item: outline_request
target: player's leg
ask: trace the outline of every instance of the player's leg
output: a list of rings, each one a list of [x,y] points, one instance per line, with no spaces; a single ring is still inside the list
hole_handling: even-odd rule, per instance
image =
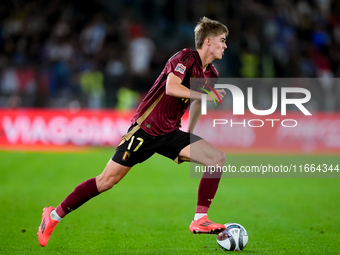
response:
[[[95,178],[90,179],[78,185],[65,199],[56,209],[57,214],[62,218],[79,207],[90,199],[96,196],[105,191],[110,189],[124,177],[131,168],[117,163],[110,159],[104,170],[101,175],[100,175]]]
[[[223,172],[215,172],[213,173],[205,172],[202,177],[199,185],[198,192],[198,198],[195,216],[194,220],[190,226],[190,230],[194,233],[218,233],[226,227],[220,224],[216,224],[207,219],[207,213],[212,201],[216,194],[222,173]],[[189,161],[196,162],[205,166],[219,166],[223,167],[225,162],[225,154],[216,148],[206,141],[202,139],[191,144],[182,149],[179,155],[179,161]]]
[[[216,164],[223,167],[225,160],[225,154],[206,141],[196,135],[181,131],[182,130],[176,130],[162,137],[161,146],[157,148],[156,152],[175,161],[175,162],[192,161],[199,163],[206,166],[216,166]],[[194,228],[190,227],[191,232],[205,233],[216,233],[226,228],[223,225],[214,223],[208,220],[206,215],[208,210],[217,190],[219,182],[221,177],[221,173],[214,173],[212,174],[204,174],[202,179],[201,179],[198,191],[198,202],[195,216],[195,220],[201,217],[201,221],[198,225],[202,223],[203,225]],[[198,221],[193,224],[197,225]]]
[[[110,159],[109,163],[106,166],[102,174],[95,178],[92,178],[81,183],[69,194],[55,210],[53,207],[46,207],[43,212],[41,225],[40,225],[38,233],[38,240],[41,246],[46,246],[50,236],[56,226],[62,218],[72,211],[76,209],[92,198],[107,190],[111,188],[123,178],[131,168],[131,167],[120,165],[122,164],[117,163]]]
[[[51,206],[44,209],[42,222],[39,228],[38,235],[39,243],[44,247],[47,243],[49,238],[57,223],[65,216],[72,211],[76,209],[87,201],[101,193],[111,188],[122,179],[135,164],[143,162],[154,154],[153,142],[154,138],[146,133],[136,125],[132,125],[121,143],[117,148],[115,154],[106,166],[102,174],[95,178],[92,178],[78,185],[55,210]]]
[[[128,172],[132,167],[126,166],[124,166],[110,159],[110,160],[101,175],[97,176],[96,178],[96,182],[99,194],[105,191],[110,189],[122,179]]]
[[[195,162],[201,164],[205,166],[212,166],[217,164],[222,165],[224,165],[225,161],[225,154],[205,140],[201,139],[197,141],[188,145],[181,150],[179,154],[179,160],[182,161]]]
[[[196,162],[205,166],[215,166],[217,165],[223,167],[225,162],[225,154],[213,146],[205,140],[202,139],[187,146],[181,151],[179,155],[179,159],[183,161],[189,161]],[[199,185],[198,192],[198,200],[196,212],[199,214],[206,214],[215,195],[219,184],[222,173],[217,171],[213,173],[205,172],[202,177]],[[197,214],[196,219],[200,216]]]

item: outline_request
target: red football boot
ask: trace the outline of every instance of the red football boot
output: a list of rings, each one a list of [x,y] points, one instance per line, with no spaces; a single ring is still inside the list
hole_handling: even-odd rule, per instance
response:
[[[217,224],[213,222],[208,219],[207,215],[205,215],[205,216],[195,221],[193,220],[189,228],[190,231],[194,234],[217,234],[220,232],[221,232],[227,228],[225,226],[221,224]]]
[[[38,240],[40,245],[45,247],[54,229],[59,222],[60,221],[54,220],[50,217],[51,211],[56,209],[50,206],[49,207],[45,207],[43,210],[42,219],[41,225],[39,226],[38,235]]]

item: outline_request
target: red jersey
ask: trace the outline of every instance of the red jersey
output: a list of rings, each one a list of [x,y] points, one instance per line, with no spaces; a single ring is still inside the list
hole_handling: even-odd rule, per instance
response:
[[[182,80],[182,85],[192,90],[198,90],[199,86],[203,88],[204,84],[190,85],[190,78],[218,78],[218,73],[213,64],[209,64],[205,71],[203,71],[201,59],[197,51],[189,49],[183,49],[169,59],[161,73],[139,106],[132,120],[132,123],[137,122],[146,133],[154,136],[163,135],[172,131],[180,127],[180,120],[186,110],[190,104],[190,100],[178,98],[172,96],[166,95],[165,90],[166,82],[168,74],[172,72]]]

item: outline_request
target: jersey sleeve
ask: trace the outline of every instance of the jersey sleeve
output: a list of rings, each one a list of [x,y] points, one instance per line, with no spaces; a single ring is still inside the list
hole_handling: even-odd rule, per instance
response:
[[[176,54],[168,60],[168,65],[167,74],[171,73],[171,72],[175,74],[177,76],[183,81],[183,80],[185,76],[191,68],[194,62],[194,57],[191,50],[185,49]]]

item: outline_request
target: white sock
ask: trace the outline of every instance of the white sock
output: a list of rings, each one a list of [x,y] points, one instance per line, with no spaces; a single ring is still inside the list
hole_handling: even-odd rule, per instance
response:
[[[62,219],[56,212],[55,210],[52,210],[50,215],[53,220],[61,221]]]
[[[205,216],[206,215],[208,214],[206,213],[195,213],[194,219],[195,221]]]

